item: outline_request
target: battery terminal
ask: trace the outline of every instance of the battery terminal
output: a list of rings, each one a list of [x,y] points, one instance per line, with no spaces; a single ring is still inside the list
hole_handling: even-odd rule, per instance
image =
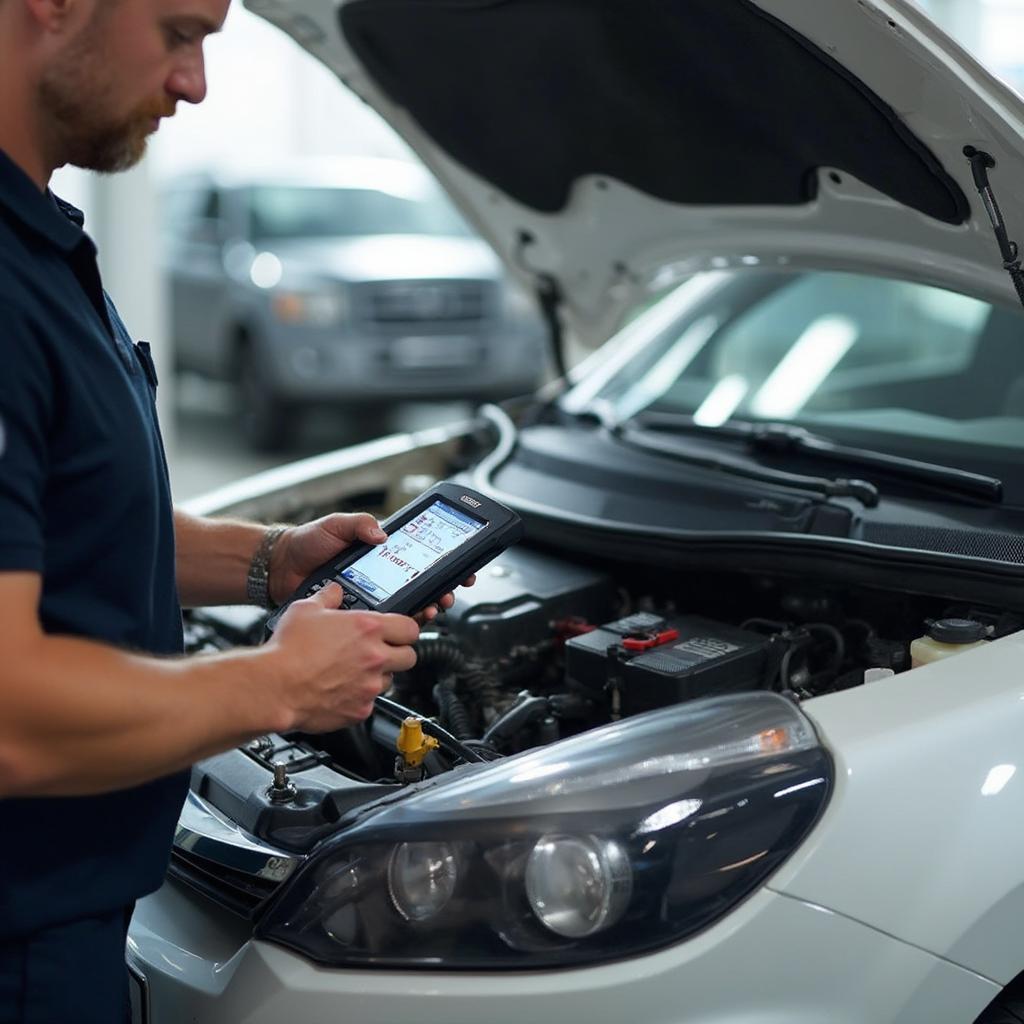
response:
[[[655,648],[679,639],[679,631],[673,627],[659,631],[640,632],[626,637],[622,640],[622,645],[627,651],[640,652]]]

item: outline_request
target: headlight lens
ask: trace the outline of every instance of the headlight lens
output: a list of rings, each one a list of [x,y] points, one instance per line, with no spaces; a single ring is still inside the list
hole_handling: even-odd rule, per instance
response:
[[[540,922],[555,934],[569,938],[579,938],[594,934],[616,923],[628,905],[632,884],[632,876],[628,856],[615,840],[602,840],[595,836],[554,835],[542,837],[535,845],[527,860],[525,875],[525,889],[530,906]]]
[[[792,703],[774,694],[756,693],[698,701],[628,719],[531,752],[433,779],[368,816],[358,825],[324,842],[314,856],[281,888],[257,925],[257,936],[291,947],[321,963],[383,967],[522,969],[589,964],[642,952],[677,942],[715,922],[764,881],[803,840],[827,801],[832,781],[831,762],[805,716]]]
[[[418,922],[427,920],[442,910],[453,894],[458,876],[456,854],[453,848],[445,843],[401,843],[393,852],[388,871],[388,888],[394,908],[408,921]]]

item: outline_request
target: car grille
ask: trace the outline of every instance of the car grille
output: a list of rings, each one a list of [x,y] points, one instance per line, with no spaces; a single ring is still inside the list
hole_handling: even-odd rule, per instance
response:
[[[479,321],[490,315],[495,287],[490,282],[472,281],[445,281],[432,280],[377,283],[362,287],[360,309],[366,319],[383,323],[419,323],[436,321],[455,322]]]
[[[198,891],[240,916],[252,917],[261,905],[274,893],[280,883],[257,878],[242,872],[232,871],[220,865],[214,865],[203,858],[174,847],[168,873],[172,877]]]
[[[892,546],[947,553],[1019,564],[1024,564],[1024,536],[1016,534],[926,526],[917,526],[885,522],[864,524],[863,539],[868,542]]]

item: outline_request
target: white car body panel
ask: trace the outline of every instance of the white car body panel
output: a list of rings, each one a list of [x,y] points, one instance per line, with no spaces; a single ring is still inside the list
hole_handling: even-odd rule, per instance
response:
[[[519,1024],[523,1020],[559,1019],[574,1022],[642,1020],[650,1024],[943,1024],[970,1020],[999,990],[990,981],[826,909],[761,890],[712,928],[692,940],[651,955],[584,970],[495,973],[397,972],[323,969],[288,951],[256,941],[242,943],[236,950],[190,947],[195,935],[203,933],[193,905],[165,889],[140,903],[133,920],[131,958],[144,960],[150,994],[151,1024],[280,1024],[281,1020],[317,1024],[392,1024],[403,1019],[429,1024]]]
[[[991,154],[997,163],[991,179],[1011,233],[1024,230],[1024,101],[952,41],[911,2],[862,0],[757,0],[757,5],[798,32],[843,65],[890,105],[961,187],[972,209],[968,222],[954,227],[919,213],[851,178],[842,168],[820,168],[817,198],[799,206],[688,206],[660,201],[599,173],[577,179],[567,206],[556,214],[540,213],[512,200],[447,156],[403,109],[395,105],[361,67],[338,28],[336,0],[247,0],[248,7],[292,36],[389,121],[432,170],[455,201],[495,247],[510,269],[527,285],[539,274],[553,275],[565,293],[562,314],[579,337],[603,341],[623,312],[653,282],[665,283],[696,270],[744,261],[778,265],[831,267],[892,274],[965,291],[996,302],[1015,299],[962,148],[970,144]],[[523,230],[533,235],[528,266],[520,254]],[[839,186],[828,177],[833,169],[842,174]]]
[[[836,760],[836,789],[823,818],[809,838],[768,884],[775,890],[831,908],[1005,985],[1020,972],[1024,957],[1020,923],[1024,908],[1021,866],[1024,862],[1024,776],[1020,772],[1024,759],[1024,633],[1017,633],[972,651],[882,681],[805,702],[804,707]]]

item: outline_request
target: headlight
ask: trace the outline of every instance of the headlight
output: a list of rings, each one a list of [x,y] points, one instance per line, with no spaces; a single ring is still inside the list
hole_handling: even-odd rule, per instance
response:
[[[527,754],[447,774],[371,814],[353,828],[326,841],[279,892],[257,926],[257,936],[289,946],[325,964],[466,969],[538,968],[587,964],[635,954],[677,942],[716,921],[760,885],[801,842],[821,812],[831,788],[831,762],[799,708],[776,694],[756,693],[698,701],[628,719]]]
[[[336,288],[311,291],[285,290],[275,290],[271,296],[271,308],[275,318],[283,323],[316,327],[330,327],[339,323],[348,315],[348,304],[346,295],[340,286]]]
[[[594,934],[616,923],[627,907],[632,886],[632,875],[628,856],[621,845],[613,840],[603,840],[595,836],[543,836],[535,845],[528,858],[525,873],[525,888],[530,907],[540,922],[553,933],[570,938],[579,938]]]
[[[443,910],[453,894],[458,874],[455,851],[447,843],[401,843],[392,853],[388,870],[389,893],[394,907],[406,920],[418,922],[427,920]]]

